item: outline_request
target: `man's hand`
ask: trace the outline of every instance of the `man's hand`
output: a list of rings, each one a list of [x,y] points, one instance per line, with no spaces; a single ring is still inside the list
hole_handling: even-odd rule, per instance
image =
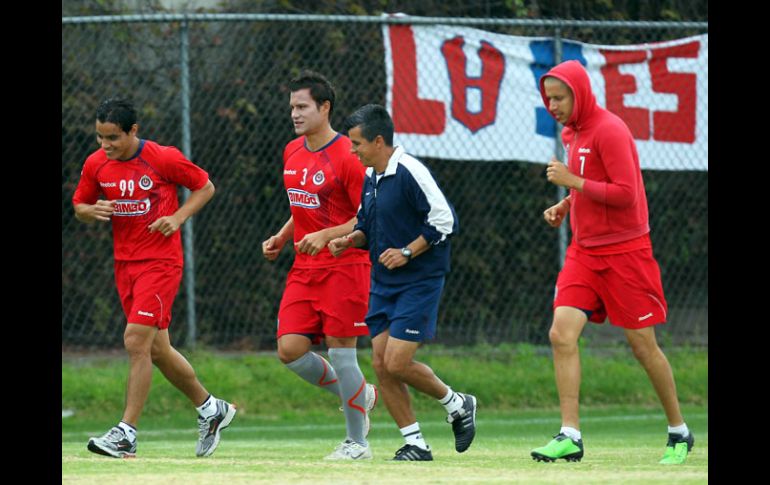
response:
[[[379,258],[379,262],[384,265],[387,269],[392,270],[399,267],[406,265],[408,263],[409,259],[401,253],[401,249],[389,248],[382,252]]]
[[[566,165],[560,162],[553,157],[547,165],[546,173],[548,181],[556,185],[576,189],[582,191],[583,179],[571,173]]]
[[[262,242],[262,249],[264,257],[269,261],[273,261],[277,258],[285,244],[286,241],[280,238],[276,235],[274,235]]]
[[[115,200],[98,200],[95,204],[91,205],[87,204],[78,204],[75,210],[76,217],[83,222],[90,223],[96,221],[101,221],[105,222],[109,221],[114,211]]]
[[[330,241],[327,246],[330,252],[334,257],[338,257],[347,249],[352,246],[351,240],[347,236],[336,238]]]
[[[299,242],[295,243],[296,252],[307,254],[311,256],[315,256],[326,246],[328,242],[325,230],[323,230],[306,234]]]
[[[175,233],[179,228],[182,225],[183,221],[180,221],[173,215],[169,216],[165,216],[158,219],[154,222],[148,227],[150,233],[158,231],[167,237]]]
[[[565,199],[545,210],[543,214],[545,220],[550,226],[555,228],[560,226],[570,209],[570,202]]]

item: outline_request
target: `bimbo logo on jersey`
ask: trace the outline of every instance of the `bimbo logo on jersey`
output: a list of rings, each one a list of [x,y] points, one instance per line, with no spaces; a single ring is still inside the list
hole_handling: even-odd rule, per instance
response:
[[[149,212],[151,206],[149,198],[146,198],[142,200],[116,200],[113,215],[118,216],[136,216],[143,215]]]
[[[293,206],[315,209],[320,207],[320,200],[317,194],[314,194],[296,189],[288,189],[287,192],[290,203]]]

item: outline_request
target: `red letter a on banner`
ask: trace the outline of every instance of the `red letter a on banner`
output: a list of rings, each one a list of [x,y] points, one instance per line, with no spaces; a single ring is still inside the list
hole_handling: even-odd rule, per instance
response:
[[[392,115],[395,131],[401,133],[410,133],[436,135],[443,133],[445,126],[445,108],[443,102],[423,99],[418,98],[416,48],[411,27],[407,25],[391,25],[389,29],[392,59],[394,73],[392,99]]]

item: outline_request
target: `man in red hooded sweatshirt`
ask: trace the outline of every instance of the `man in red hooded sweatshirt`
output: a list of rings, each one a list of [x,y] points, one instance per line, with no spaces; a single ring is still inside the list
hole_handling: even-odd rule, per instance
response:
[[[577,341],[587,321],[602,323],[607,317],[613,325],[623,328],[634,354],[646,371],[664,408],[668,421],[668,442],[661,464],[682,464],[695,442],[681,415],[673,374],[669,363],[656,342],[654,326],[666,322],[667,304],[663,293],[659,267],[652,253],[646,196],[635,141],[623,119],[597,105],[587,72],[578,61],[565,61],[540,78],[540,90],[545,105],[553,117],[564,126],[562,137],[567,159],[566,165],[553,158],[547,166],[547,181],[569,189],[569,196],[544,211],[544,219],[551,227],[559,227],[569,212],[572,237],[563,266],[556,283],[553,321],[549,334],[552,346],[562,419],[561,431],[546,445],[530,452],[534,460],[553,461],[560,458],[578,462],[583,456],[583,444],[579,426],[579,393],[581,373]]]

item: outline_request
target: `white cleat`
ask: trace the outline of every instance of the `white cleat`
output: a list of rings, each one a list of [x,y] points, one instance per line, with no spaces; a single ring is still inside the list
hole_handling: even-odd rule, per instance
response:
[[[372,459],[373,455],[369,446],[364,446],[358,443],[348,439],[339,444],[331,454],[325,457],[325,460],[341,461],[346,460],[352,461],[357,460],[367,460]]]

